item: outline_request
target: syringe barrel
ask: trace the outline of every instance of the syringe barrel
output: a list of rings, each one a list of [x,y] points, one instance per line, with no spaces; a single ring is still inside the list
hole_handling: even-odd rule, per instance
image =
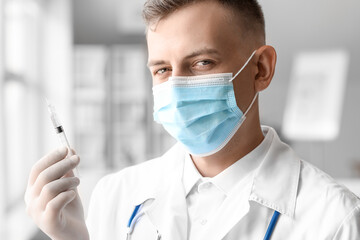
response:
[[[57,117],[55,112],[52,112],[50,116],[52,123],[55,129],[56,128],[61,127],[60,121],[59,121],[58,117]]]
[[[63,146],[67,147],[69,151],[71,150],[70,145],[66,136],[65,132],[63,131],[58,133],[57,133],[59,140],[62,146]]]

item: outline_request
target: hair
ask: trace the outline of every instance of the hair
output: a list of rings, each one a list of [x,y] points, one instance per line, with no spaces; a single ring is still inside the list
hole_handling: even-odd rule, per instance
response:
[[[243,30],[250,31],[255,34],[260,34],[261,38],[265,43],[265,24],[264,15],[262,9],[257,0],[211,0],[217,2],[221,4],[231,10],[232,10],[235,16],[238,15],[241,17],[241,23]],[[142,14],[147,28],[156,23],[165,17],[185,6],[195,3],[203,1],[211,1],[209,0],[146,0],[143,10]]]

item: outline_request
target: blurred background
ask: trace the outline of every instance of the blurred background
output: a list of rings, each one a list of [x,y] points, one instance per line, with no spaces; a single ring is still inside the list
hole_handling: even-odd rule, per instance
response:
[[[127,166],[140,163],[163,153],[175,142],[152,118],[152,79],[146,67],[147,55],[144,27],[141,17],[143,0],[130,1],[120,0],[0,0],[0,239],[28,240],[46,239],[26,215],[23,198],[31,166],[43,155],[58,147],[59,143],[50,121],[44,97],[48,98],[56,108],[72,146],[80,156],[82,160],[79,170],[82,182],[80,190],[86,211],[91,191],[100,177],[107,173],[117,171]],[[278,57],[276,73],[269,89],[260,94],[260,108],[262,123],[274,127],[287,143],[291,145],[300,156],[331,175],[356,193],[360,195],[360,149],[358,137],[360,133],[360,84],[357,71],[360,64],[360,17],[358,13],[360,2],[356,0],[327,0],[311,1],[261,0],[266,19],[267,43],[275,47]]]

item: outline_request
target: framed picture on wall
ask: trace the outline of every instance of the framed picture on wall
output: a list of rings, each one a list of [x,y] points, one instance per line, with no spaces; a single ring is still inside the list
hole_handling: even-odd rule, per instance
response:
[[[284,113],[283,130],[284,135],[289,139],[296,140],[327,141],[335,139],[339,134],[342,108],[344,97],[349,60],[349,55],[347,51],[339,50],[326,50],[328,51],[310,52],[299,53],[295,58],[290,82],[289,91],[286,108]]]

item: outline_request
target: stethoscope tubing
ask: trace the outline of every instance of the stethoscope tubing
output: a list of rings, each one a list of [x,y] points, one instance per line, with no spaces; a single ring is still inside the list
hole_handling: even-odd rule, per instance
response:
[[[264,240],[270,240],[271,237],[280,214],[278,211],[274,211],[274,213],[268,226],[266,233],[264,237]],[[135,208],[128,222],[127,228],[128,226],[129,231],[127,235],[127,239],[130,239],[130,236],[133,229],[136,221],[134,223],[133,221],[137,214],[141,206],[141,204],[135,206]],[[158,238],[156,239],[160,239],[161,237],[161,236],[158,232]],[[133,226],[132,224],[133,222]]]
[[[133,220],[138,212],[141,205],[140,203],[139,205],[135,206],[135,208],[128,222],[127,227],[130,228],[131,226],[131,224]]]
[[[274,230],[276,224],[278,220],[279,216],[280,215],[278,211],[274,211],[274,213],[267,229],[265,236],[264,235],[264,240],[270,240],[271,237]]]

